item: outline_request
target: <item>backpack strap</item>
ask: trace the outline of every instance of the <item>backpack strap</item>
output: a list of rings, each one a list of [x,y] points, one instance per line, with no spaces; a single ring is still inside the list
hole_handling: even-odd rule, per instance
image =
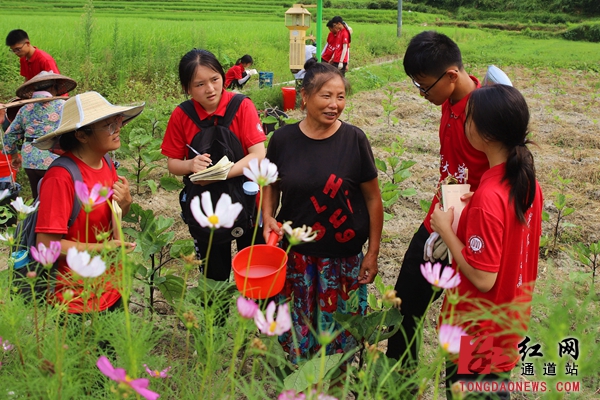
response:
[[[246,97],[245,95],[241,94],[236,94],[230,101],[227,106],[225,114],[220,124],[221,125],[229,129],[229,126],[232,122],[242,102]]]
[[[71,176],[73,182],[78,181],[82,182],[83,180],[80,170],[75,161],[69,157],[65,156],[61,156],[52,162],[48,169],[55,167],[61,167],[67,170]],[[74,223],[81,209],[81,204],[77,198],[76,193],[74,196],[73,208],[68,222],[68,228],[70,228]],[[39,194],[39,188],[38,191]]]
[[[203,124],[198,115],[196,111],[192,100],[188,100],[178,105],[190,119],[195,123],[198,128],[202,129],[206,128],[211,125],[210,120],[208,125],[205,123]]]
[[[218,124],[228,128],[236,114],[242,102],[246,97],[245,95],[236,93],[227,105],[224,117],[220,118],[210,118],[204,121],[200,120],[192,100],[188,100],[178,105],[184,112],[195,124],[201,130],[211,126]]]

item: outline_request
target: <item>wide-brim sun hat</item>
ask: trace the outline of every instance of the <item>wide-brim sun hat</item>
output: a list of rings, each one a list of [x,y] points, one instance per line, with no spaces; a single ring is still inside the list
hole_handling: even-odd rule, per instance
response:
[[[123,115],[123,126],[137,116],[143,111],[145,104],[124,106],[110,104],[102,95],[93,91],[89,91],[75,96],[68,99],[63,106],[59,127],[54,131],[43,136],[35,140],[32,144],[39,149],[46,150],[53,148],[58,137],[64,134],[75,131],[84,127],[117,115]]]
[[[50,84],[54,84],[57,91],[55,95],[60,96],[71,91],[77,87],[76,81],[66,76],[54,73],[51,71],[42,71],[31,79],[22,84],[16,91],[17,98],[28,99],[32,97],[33,92],[47,88]]]

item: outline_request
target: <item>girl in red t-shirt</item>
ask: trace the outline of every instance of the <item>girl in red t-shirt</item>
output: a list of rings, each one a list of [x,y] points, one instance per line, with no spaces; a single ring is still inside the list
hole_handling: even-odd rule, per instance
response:
[[[236,61],[235,65],[230,68],[225,75],[224,82],[225,80],[225,88],[233,90],[234,89],[242,89],[251,76],[257,72],[254,70],[246,70],[253,65],[253,59],[250,55],[246,54],[240,58]]]
[[[460,325],[469,335],[493,338],[496,358],[491,360],[491,373],[456,373],[456,366],[450,362],[447,371],[447,387],[458,381],[503,379],[518,362],[517,346],[527,329],[532,294],[537,274],[539,243],[541,233],[542,193],[536,180],[533,156],[527,146],[529,115],[527,103],[519,91],[510,86],[496,84],[473,91],[467,105],[465,131],[466,137],[474,148],[485,153],[489,161],[490,169],[483,174],[479,186],[462,212],[456,234],[452,229],[453,207],[443,212],[438,204],[431,217],[431,228],[440,234],[454,258],[453,264],[463,278],[456,290],[459,297],[458,305],[451,305],[446,296],[441,317],[445,324]],[[499,392],[500,398],[509,398],[508,393]]]
[[[98,92],[86,92],[70,98],[65,102],[59,127],[54,131],[37,139],[33,145],[41,149],[61,150],[66,153],[60,157],[67,157],[75,162],[89,191],[97,183],[114,190],[108,201],[95,205],[88,214],[83,209],[69,228],[69,220],[75,199],[75,184],[68,170],[58,167],[50,168],[42,180],[39,196],[39,207],[36,228],[37,242],[49,246],[51,241],[60,241],[62,255],[59,259],[55,296],[58,301],[68,303],[68,312],[81,313],[111,309],[119,305],[120,295],[115,282],[115,267],[110,267],[99,278],[101,288],[99,292],[90,294],[86,301],[82,295],[84,285],[82,281],[74,278],[64,256],[70,248],[97,254],[109,247],[117,249],[122,245],[121,241],[113,238],[113,215],[108,202],[114,200],[120,207],[124,215],[128,213],[132,200],[127,179],[117,175],[114,166],[109,165],[104,155],[120,147],[120,133],[122,125],[141,113],[145,106],[116,106],[109,103]],[[97,239],[99,234],[109,232],[107,241]],[[126,250],[133,250],[135,243],[126,242]],[[64,296],[67,290],[73,291],[69,296]]]
[[[225,74],[221,65],[214,55],[206,50],[194,49],[186,54],[180,61],[179,76],[183,91],[191,97],[196,112],[202,122],[212,117],[224,117],[228,103],[236,94],[224,90]],[[169,120],[161,148],[162,154],[168,157],[167,165],[170,172],[175,175],[186,176],[204,170],[219,159],[211,159],[211,155],[206,153],[190,158],[190,146],[199,129],[196,125],[180,107],[176,107]],[[245,156],[236,162],[229,172],[227,180],[243,176],[243,168],[248,166],[250,160],[264,158],[266,151],[263,143],[266,139],[256,108],[250,99],[244,98],[240,105],[228,129],[239,139]],[[206,268],[206,276],[212,280],[224,281],[229,279],[231,268],[231,241],[212,245],[208,265],[200,268]],[[190,233],[194,240],[198,259],[204,259],[208,251],[208,242],[197,228],[190,224]],[[238,250],[251,244],[251,232],[246,231],[236,240]],[[201,185],[210,184],[210,182],[195,182]],[[219,198],[212,198],[214,204]]]

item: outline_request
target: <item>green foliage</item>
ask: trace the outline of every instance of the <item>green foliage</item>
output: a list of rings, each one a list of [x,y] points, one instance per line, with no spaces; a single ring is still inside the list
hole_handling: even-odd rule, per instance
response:
[[[571,180],[563,178],[559,173],[558,169],[554,169],[552,172],[553,180],[558,183],[559,190],[552,193],[554,197],[553,204],[556,209],[556,215],[555,219],[552,223],[552,238],[547,236],[542,239],[540,246],[547,246],[552,240],[552,248],[547,248],[546,253],[550,250],[553,254],[557,249],[557,244],[560,240],[561,236],[566,228],[571,228],[577,226],[564,220],[568,216],[576,210],[571,207],[567,207],[567,201],[571,196],[564,193]],[[546,222],[551,222],[550,214],[544,210],[542,213],[542,220]]]
[[[563,33],[563,37],[568,40],[577,41],[600,42],[600,23],[582,24],[574,27],[570,27],[567,31]]]
[[[393,205],[399,201],[400,196],[407,197],[416,194],[416,189],[412,188],[402,189],[400,184],[411,176],[409,169],[416,164],[416,161],[408,160],[401,160],[400,158],[404,153],[406,149],[403,145],[404,139],[392,142],[391,146],[383,148],[391,155],[384,160],[375,157],[375,162],[377,169],[385,174],[388,179],[378,181],[380,188],[384,209],[384,219],[388,220],[392,218],[391,209]]]
[[[160,147],[162,139],[157,137],[163,130],[161,121],[155,120],[147,121],[141,120],[131,131],[126,139],[126,143],[119,149],[119,152],[128,159],[132,160],[133,171],[128,171],[126,167],[122,169],[126,172],[126,176],[136,184],[137,194],[140,194],[140,189],[142,185],[148,186],[152,191],[153,195],[156,191],[156,182],[148,178],[149,174],[155,169],[161,166],[161,163],[157,162],[165,157],[161,154]],[[144,128],[138,125],[145,122],[149,123],[150,129]]]
[[[596,241],[598,242],[587,244],[579,242],[574,244],[570,253],[571,257],[576,261],[580,263],[585,267],[590,268],[592,277],[592,288],[595,284],[595,280],[596,272],[597,268],[600,263],[600,241]]]
[[[388,128],[392,125],[398,123],[398,118],[391,115],[392,112],[398,108],[397,103],[394,99],[394,94],[400,90],[392,85],[387,85],[384,89],[385,96],[381,102],[383,107],[384,113],[386,117]]]

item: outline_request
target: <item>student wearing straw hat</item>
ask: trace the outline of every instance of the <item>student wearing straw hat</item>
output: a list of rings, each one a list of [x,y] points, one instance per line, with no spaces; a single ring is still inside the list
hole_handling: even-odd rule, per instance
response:
[[[20,86],[16,92],[17,97],[24,99],[50,99],[46,101],[42,101],[25,105],[21,107],[7,130],[3,139],[3,153],[12,155],[11,167],[17,171],[23,164],[29,181],[33,199],[38,197],[38,183],[44,175],[49,166],[58,156],[46,150],[40,150],[32,146],[33,141],[58,128],[60,117],[65,100],[61,99],[50,100],[56,96],[60,96],[74,89],[78,85],[75,81],[68,77],[50,72],[43,71]],[[23,142],[21,149],[22,158],[17,156],[18,148],[17,143]]]
[[[51,241],[60,241],[62,255],[59,259],[55,297],[58,302],[67,303],[64,294],[66,290],[73,290],[73,296],[68,302],[68,312],[73,313],[100,311],[117,308],[120,303],[120,295],[114,284],[116,269],[109,267],[104,275],[104,285],[101,292],[89,295],[85,301],[82,297],[82,282],[73,278],[71,270],[67,264],[64,256],[70,248],[74,247],[79,251],[86,251],[92,254],[100,252],[107,247],[116,248],[122,245],[121,241],[113,238],[113,216],[108,202],[113,201],[119,205],[124,215],[128,212],[132,201],[128,182],[124,177],[118,176],[107,153],[120,148],[120,133],[122,125],[130,121],[142,112],[144,105],[123,106],[113,105],[96,92],[87,92],[71,98],[65,102],[59,126],[56,130],[36,140],[33,145],[42,149],[59,149],[65,152],[61,157],[67,157],[74,161],[81,173],[83,181],[90,192],[95,184],[114,190],[112,194],[105,202],[95,205],[89,213],[82,211],[69,228],[68,222],[75,199],[75,185],[69,172],[63,168],[50,168],[43,180],[40,188],[38,217],[36,226],[37,242],[49,246]],[[99,234],[108,232],[106,242],[101,242],[98,238]],[[135,243],[123,243],[127,250],[133,250]]]

